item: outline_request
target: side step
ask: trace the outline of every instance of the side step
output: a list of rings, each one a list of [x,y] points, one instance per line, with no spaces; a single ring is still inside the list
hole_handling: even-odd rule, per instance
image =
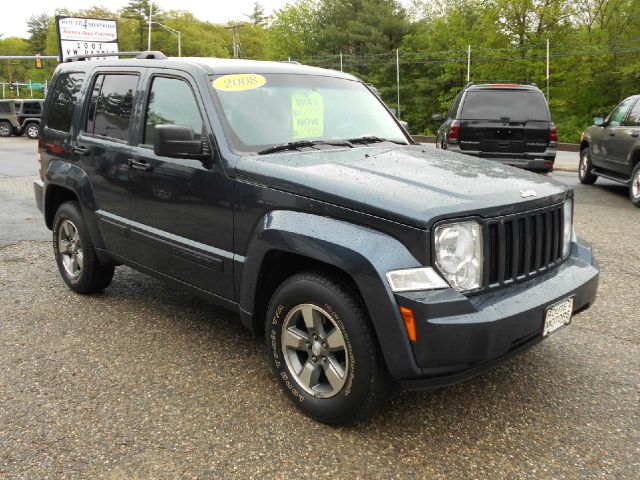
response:
[[[620,176],[617,175],[609,172],[602,172],[596,169],[593,169],[592,172],[593,174],[616,182],[621,183],[627,186],[631,184],[631,179]]]

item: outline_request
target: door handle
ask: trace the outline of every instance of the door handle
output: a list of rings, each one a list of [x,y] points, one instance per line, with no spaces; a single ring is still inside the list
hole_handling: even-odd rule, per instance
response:
[[[146,161],[139,160],[133,159],[128,159],[128,167],[131,168],[137,169],[143,171],[148,171],[152,170],[152,168],[151,164]]]
[[[88,148],[83,146],[75,145],[72,148],[72,152],[75,154],[80,155],[84,155],[88,152]]]
[[[610,133],[609,131],[609,136],[613,137],[614,135],[615,137],[615,132],[611,131]]]
[[[639,137],[640,135],[640,131],[636,131],[638,130],[634,131],[630,134],[633,137]]]

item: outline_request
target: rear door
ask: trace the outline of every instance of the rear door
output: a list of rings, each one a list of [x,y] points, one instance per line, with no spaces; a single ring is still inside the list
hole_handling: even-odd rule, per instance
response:
[[[531,90],[512,88],[499,88],[468,90],[463,101],[461,113],[460,146],[462,150],[467,150],[503,154],[516,154],[544,152],[548,146],[550,116],[546,102],[542,93]]]
[[[142,73],[139,69],[126,68],[124,69],[103,69],[96,71],[92,77],[84,107],[84,114],[81,119],[81,129],[78,135],[73,149],[79,157],[82,167],[89,174],[98,206],[98,215],[100,219],[100,228],[108,250],[131,260],[130,250],[125,225],[130,218],[128,160],[130,156],[130,128],[133,109]]]
[[[209,132],[206,114],[197,84],[188,74],[163,70],[150,70],[146,95],[140,118],[136,144],[132,150],[129,173],[131,188],[132,225],[131,238],[135,243],[136,262],[189,284],[229,299],[233,297],[233,207],[232,203],[233,183],[226,175],[220,161],[204,162],[198,160],[163,157],[154,154],[155,129],[156,125],[171,124],[188,126],[193,129],[195,138],[203,141],[203,150],[211,152],[214,148],[213,136]]]

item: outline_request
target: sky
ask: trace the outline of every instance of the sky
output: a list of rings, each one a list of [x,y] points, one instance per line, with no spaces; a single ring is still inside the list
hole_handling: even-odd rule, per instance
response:
[[[0,38],[6,38],[11,36],[28,37],[26,22],[31,15],[43,13],[54,15],[56,8],[67,8],[74,11],[94,6],[102,6],[112,10],[116,10],[128,4],[128,0],[27,0],[28,8],[21,7],[14,2],[10,2],[15,6],[8,8],[4,8],[0,20]],[[187,10],[194,14],[197,18],[215,23],[225,23],[231,20],[245,20],[244,14],[252,13],[254,0],[153,0],[154,4],[158,5],[164,10]],[[265,7],[265,13],[270,14],[285,4],[287,0],[259,0],[259,3]]]

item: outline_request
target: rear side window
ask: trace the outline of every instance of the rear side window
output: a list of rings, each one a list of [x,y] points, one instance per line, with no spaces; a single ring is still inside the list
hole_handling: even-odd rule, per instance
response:
[[[68,132],[71,126],[74,108],[78,100],[79,92],[85,77],[84,73],[77,72],[75,73],[64,73],[59,75],[52,97],[51,105],[48,116],[47,127],[64,132]]]
[[[24,115],[40,115],[41,113],[41,104],[38,102],[24,102],[23,105],[22,111]]]
[[[126,74],[101,74],[96,77],[92,91],[86,126],[86,132],[122,141],[127,141],[129,137],[129,130],[134,98],[138,81],[138,75]]]
[[[0,102],[0,114],[9,114],[11,111],[11,106],[9,102]]]
[[[540,92],[500,89],[498,90],[486,90],[468,91],[465,98],[461,114],[461,118],[465,120],[499,120],[515,122],[530,121],[549,121],[550,118],[545,98]]]

